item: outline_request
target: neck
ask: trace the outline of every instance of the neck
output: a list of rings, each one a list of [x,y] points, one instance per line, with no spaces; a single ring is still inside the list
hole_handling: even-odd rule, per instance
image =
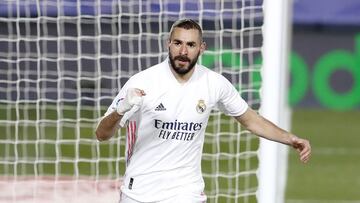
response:
[[[170,69],[177,81],[181,84],[183,84],[187,82],[188,80],[189,82],[189,80],[193,74],[195,69],[195,67],[188,72],[189,73],[183,74],[179,74],[174,70],[173,69],[171,66]]]
[[[184,84],[185,83],[190,79],[193,74],[196,67],[193,67],[190,71],[185,74],[180,74],[175,71],[172,67],[171,63],[169,61],[169,67],[172,73],[176,79],[180,84]]]

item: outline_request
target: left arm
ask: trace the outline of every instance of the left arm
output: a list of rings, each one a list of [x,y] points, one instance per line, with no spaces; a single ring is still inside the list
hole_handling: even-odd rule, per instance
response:
[[[253,133],[257,135],[266,139],[285,144],[291,146],[296,149],[299,153],[301,162],[305,163],[309,160],[311,153],[311,147],[309,141],[305,139],[300,138],[280,128],[270,121],[258,114],[253,110],[249,107],[246,112],[239,116],[233,117],[247,129]]]

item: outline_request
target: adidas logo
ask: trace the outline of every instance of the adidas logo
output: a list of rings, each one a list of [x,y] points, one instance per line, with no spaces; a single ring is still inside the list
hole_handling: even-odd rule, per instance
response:
[[[155,109],[155,111],[165,111],[166,109],[162,103],[160,103]]]

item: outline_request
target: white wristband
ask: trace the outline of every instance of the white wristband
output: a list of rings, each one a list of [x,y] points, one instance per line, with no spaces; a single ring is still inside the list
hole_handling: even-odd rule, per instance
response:
[[[136,105],[134,105],[130,110],[125,113],[120,121],[120,126],[123,127],[124,127],[127,122],[129,118],[131,118],[134,113],[140,109],[140,106]]]
[[[118,103],[118,105],[116,109],[116,111],[119,115],[123,115],[133,107],[134,105],[141,106],[143,100],[142,95],[139,95],[139,89],[131,88],[129,88],[126,93],[126,94],[125,98]]]
[[[131,105],[124,101],[126,99],[124,99],[120,101],[117,108],[116,107],[116,112],[120,115],[124,115],[127,111],[131,109]]]

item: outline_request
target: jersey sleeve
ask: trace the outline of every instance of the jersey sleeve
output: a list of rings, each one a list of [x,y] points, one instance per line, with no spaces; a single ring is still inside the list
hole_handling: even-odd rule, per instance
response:
[[[111,104],[108,108],[104,115],[105,116],[109,115],[111,113],[116,110],[116,109],[118,106],[120,101],[125,98],[128,87],[129,88],[131,81],[132,83],[131,77],[124,85],[120,90],[116,97],[114,99]]]
[[[225,114],[231,116],[239,116],[243,114],[247,109],[248,105],[243,98],[242,99],[239,93],[235,88],[226,78],[221,75],[220,76],[218,87],[219,94],[219,98],[220,97],[217,104],[217,108]]]

